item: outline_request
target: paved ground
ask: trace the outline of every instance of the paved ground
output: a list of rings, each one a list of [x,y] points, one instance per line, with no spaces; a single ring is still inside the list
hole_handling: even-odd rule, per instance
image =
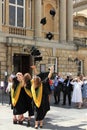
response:
[[[73,106],[73,104],[70,108],[67,104],[64,108],[61,104],[59,105],[54,106],[53,103],[53,96],[51,99],[51,109],[47,114],[44,121],[44,127],[41,129],[46,130],[87,130],[87,106],[83,107],[82,109],[78,109]],[[14,125],[12,122],[12,110],[11,110],[9,105],[8,104],[8,97],[7,95],[3,95],[3,103],[2,100],[2,96],[0,96],[0,130],[25,130],[29,129],[30,130],[34,130],[34,117],[32,117],[31,122],[31,127],[27,127],[25,121],[23,125],[18,125],[20,124]],[[27,113],[25,113],[26,118],[27,117]],[[40,129],[39,127],[38,129]]]

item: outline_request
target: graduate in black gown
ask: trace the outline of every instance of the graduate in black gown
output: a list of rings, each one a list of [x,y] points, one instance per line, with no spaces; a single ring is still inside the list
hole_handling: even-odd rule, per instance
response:
[[[36,66],[35,67],[34,65],[30,67],[33,69],[35,75],[39,76],[41,78],[41,82],[42,81],[44,85],[45,86],[46,86],[48,90],[47,90],[49,94],[49,100],[50,102],[50,98],[51,92],[50,84],[49,81],[50,83],[50,78],[48,78],[49,73],[50,69],[49,67],[49,71],[45,72],[42,72],[38,74],[38,72]],[[45,82],[45,81],[46,81],[47,82]],[[43,81],[44,81],[44,82],[43,82]]]
[[[38,128],[38,124],[40,123],[40,127],[44,126],[43,125],[43,120],[46,114],[50,109],[49,98],[49,91],[47,86],[46,85],[46,81],[48,84],[48,79],[51,78],[53,71],[53,66],[50,70],[49,75],[48,73],[48,77],[46,77],[42,82],[41,79],[39,76],[34,76],[32,80],[31,93],[32,91],[33,101],[34,110],[35,120],[35,128],[37,129]]]
[[[15,78],[13,78],[13,85],[11,91],[12,102],[13,108],[13,123],[16,124],[17,122],[22,123],[24,119],[23,113],[24,114],[26,111],[27,113],[28,108],[26,100],[26,94],[24,88],[23,76],[22,73],[19,72],[17,73]],[[18,114],[18,118],[17,116]]]
[[[49,72],[42,72],[37,75],[38,76],[41,78],[41,82],[42,81],[44,86],[47,87],[48,94],[49,100],[50,102],[51,90],[50,85],[49,81],[50,83],[50,78],[48,78]]]

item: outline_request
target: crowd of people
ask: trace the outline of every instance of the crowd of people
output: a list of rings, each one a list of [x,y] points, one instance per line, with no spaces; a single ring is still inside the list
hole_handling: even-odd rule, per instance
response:
[[[84,105],[87,100],[87,77],[80,75],[74,78],[73,78],[71,73],[68,74],[65,79],[59,73],[55,75],[56,76],[52,79],[51,79],[53,72],[53,67],[51,67],[49,72],[43,73],[38,74],[35,66],[30,67],[33,69],[34,73],[34,74],[32,77],[29,73],[25,73],[24,75],[20,72],[19,72],[15,75],[11,74],[8,79],[8,85],[6,91],[7,92],[9,93],[9,106],[11,103],[11,108],[13,111],[13,124],[18,124],[16,123],[22,124],[25,119],[24,114],[24,113],[28,112],[27,121],[27,126],[30,126],[30,121],[32,116],[34,116],[35,122],[35,127],[37,130],[39,125],[41,129],[43,126],[43,121],[47,112],[50,110],[50,99],[51,93],[54,97],[54,104],[56,105],[60,104],[61,98],[61,94],[62,96],[62,104],[63,106],[66,105],[66,101],[68,97],[68,104],[70,107],[72,103],[75,104],[76,107],[80,109]]]
[[[9,76],[8,81],[8,85],[6,91],[9,92],[10,100],[9,104],[11,104],[11,107],[13,111],[13,124],[18,124],[16,123],[22,124],[25,119],[24,114],[24,113],[28,112],[27,125],[28,126],[30,126],[30,122],[31,116],[34,116],[35,122],[35,128],[37,129],[39,125],[41,129],[43,126],[43,121],[46,114],[50,109],[49,96],[51,92],[50,92],[49,80],[51,77],[53,73],[53,67],[51,67],[49,73],[43,75],[42,73],[38,74],[37,74],[35,65],[34,67],[33,65],[32,68],[34,72],[34,76],[32,77],[29,73],[25,73],[24,75],[20,72],[18,72],[15,76],[11,75]]]
[[[70,107],[72,103],[75,104],[76,107],[80,109],[80,107],[81,109],[83,105],[84,106],[87,101],[87,77],[86,77],[81,74],[78,76],[74,78],[73,78],[71,73],[69,73],[65,79],[62,78],[60,74],[56,74],[55,79],[54,77],[53,84],[51,81],[52,94],[53,92],[54,98],[54,102],[55,100],[54,104],[59,104],[60,102],[61,95],[63,95],[62,105],[66,105],[66,96],[68,99],[68,104]]]

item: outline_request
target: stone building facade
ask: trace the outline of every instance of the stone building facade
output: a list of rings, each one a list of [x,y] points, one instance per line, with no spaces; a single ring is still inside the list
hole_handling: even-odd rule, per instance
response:
[[[82,73],[86,75],[87,75],[87,53],[86,44],[82,45],[82,39],[78,43],[78,39],[86,37],[87,33],[86,34],[87,30],[86,27],[80,28],[77,26],[73,26],[73,22],[76,18],[73,14],[73,0],[20,0],[1,0],[0,3],[0,17],[3,19],[0,19],[0,79],[3,80],[5,75],[6,76],[12,73],[12,71],[18,72],[19,71],[24,72],[22,73],[28,72],[32,73],[31,67],[30,66],[34,64],[34,57],[32,56],[31,55],[30,51],[32,47],[33,46],[39,49],[41,53],[42,59],[41,61],[36,61],[36,66],[37,64],[38,71],[48,71],[48,68],[52,65],[54,65],[54,71],[60,73],[65,77],[67,73],[71,72],[75,77],[78,73]],[[40,20],[44,18],[46,18],[46,24],[42,24]],[[84,17],[80,16],[79,20],[84,21]],[[54,14],[51,14],[50,11],[54,11]],[[52,35],[51,39],[48,38]],[[49,31],[51,35],[46,35],[49,34]]]

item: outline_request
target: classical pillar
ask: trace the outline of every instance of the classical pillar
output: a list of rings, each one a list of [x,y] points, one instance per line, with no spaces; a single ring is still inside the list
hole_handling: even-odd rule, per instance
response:
[[[35,16],[34,15],[35,19],[34,21],[36,22],[34,22],[35,26],[35,38],[37,38],[41,37],[41,23],[40,25],[41,17],[41,9],[42,11],[41,6],[41,0],[35,0],[35,12],[34,14]]]
[[[73,41],[73,0],[67,0],[67,41]]]
[[[0,31],[2,31],[2,0],[0,0]]]
[[[59,21],[60,19],[59,24],[59,36],[60,42],[66,42],[66,0],[60,0],[59,3],[59,9],[60,7],[59,12]]]

